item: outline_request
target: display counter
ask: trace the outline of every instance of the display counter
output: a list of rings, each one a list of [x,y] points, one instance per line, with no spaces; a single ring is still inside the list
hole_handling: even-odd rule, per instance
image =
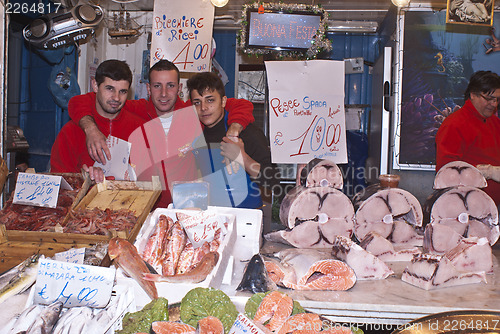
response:
[[[494,258],[494,272],[487,275],[487,284],[481,283],[444,288],[428,291],[416,287],[402,281],[401,275],[406,266],[407,262],[399,262],[387,263],[396,274],[386,279],[367,281],[357,281],[353,288],[347,291],[298,291],[283,288],[279,290],[286,293],[309,311],[322,315],[334,321],[342,323],[400,325],[420,317],[440,312],[471,309],[476,310],[500,310],[500,289],[499,280],[500,270],[498,262],[500,255],[500,246],[495,246],[493,250]],[[235,300],[233,301],[238,304],[244,304],[251,293],[238,292],[234,290],[241,280],[245,264],[235,259],[235,263],[231,285],[224,285],[220,288]],[[261,250],[261,254],[269,254],[283,249],[282,245],[266,242]]]

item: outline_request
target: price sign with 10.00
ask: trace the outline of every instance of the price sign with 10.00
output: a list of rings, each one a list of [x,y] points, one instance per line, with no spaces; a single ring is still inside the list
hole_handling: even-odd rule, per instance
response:
[[[343,62],[325,61],[318,61],[302,62],[292,61],[288,62],[266,62],[266,68],[269,83],[270,135],[272,159],[276,163],[306,163],[315,158],[327,159],[337,163],[347,163],[344,104],[343,81],[335,80],[333,78],[343,77]]]

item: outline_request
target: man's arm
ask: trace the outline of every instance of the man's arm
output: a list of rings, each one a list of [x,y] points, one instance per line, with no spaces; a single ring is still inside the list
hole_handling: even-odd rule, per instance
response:
[[[68,104],[68,113],[72,120],[76,122],[85,133],[86,137],[86,146],[89,154],[92,159],[101,163],[106,164],[106,157],[109,161],[111,158],[111,154],[106,143],[106,138],[98,128],[92,116],[93,109],[95,105],[95,93],[89,93],[82,95],[78,95],[71,98]]]
[[[229,126],[226,135],[230,137],[233,136],[237,137],[249,124],[255,121],[253,114],[254,107],[252,102],[242,99],[229,98],[227,100],[225,109],[228,111],[228,122]]]

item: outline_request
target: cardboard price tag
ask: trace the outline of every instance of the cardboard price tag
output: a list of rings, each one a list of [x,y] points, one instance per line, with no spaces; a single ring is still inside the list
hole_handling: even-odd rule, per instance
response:
[[[84,306],[96,308],[102,308],[106,306],[110,299],[115,277],[116,269],[63,262],[46,259],[39,261],[38,273],[35,286],[34,302],[40,304],[49,304],[55,301],[62,301],[64,307],[71,307]]]
[[[239,313],[234,323],[229,332],[229,334],[244,334],[242,333],[251,334],[264,334],[264,332],[260,329],[247,317],[243,314]]]
[[[18,175],[14,193],[13,204],[20,204],[54,208],[57,206],[58,195],[60,188],[65,189],[72,190],[72,188],[61,176],[41,174],[25,173],[19,173]]]
[[[204,211],[199,214],[180,220],[180,222],[184,229],[189,239],[195,248],[199,247],[205,242],[210,242],[214,240],[214,236],[218,229],[221,229],[222,236],[223,235],[227,234],[227,230],[225,226],[227,220],[226,216],[210,213]]]
[[[85,255],[85,248],[72,248],[64,252],[55,253],[54,258],[57,261],[67,262],[70,263],[83,264]]]

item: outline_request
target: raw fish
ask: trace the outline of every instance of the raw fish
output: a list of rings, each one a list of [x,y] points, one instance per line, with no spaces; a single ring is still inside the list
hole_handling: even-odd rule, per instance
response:
[[[136,247],[126,240],[121,238],[115,237],[110,240],[108,248],[108,253],[110,258],[115,261],[116,264],[123,269],[126,274],[135,279],[148,295],[151,299],[157,299],[158,295],[156,287],[154,282],[147,281],[143,279],[142,274],[150,272],[149,271],[145,263],[138,253]]]
[[[248,291],[254,293],[273,291],[277,289],[277,286],[269,276],[264,260],[260,254],[255,254],[250,260],[245,269],[242,280],[236,289],[238,291]]]

